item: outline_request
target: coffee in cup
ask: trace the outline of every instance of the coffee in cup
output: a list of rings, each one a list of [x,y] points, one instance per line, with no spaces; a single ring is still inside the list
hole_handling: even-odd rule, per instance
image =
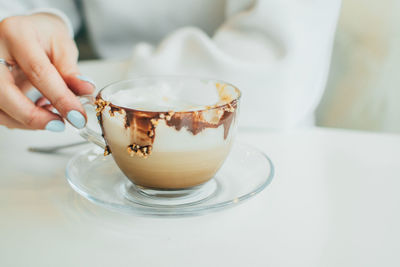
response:
[[[117,165],[130,181],[138,186],[162,190],[183,189],[200,185],[211,179],[222,165],[230,151],[236,130],[240,96],[240,91],[232,85],[220,81],[186,77],[144,77],[115,83],[107,86],[98,93],[95,101],[97,116],[106,145],[105,154],[111,153]]]

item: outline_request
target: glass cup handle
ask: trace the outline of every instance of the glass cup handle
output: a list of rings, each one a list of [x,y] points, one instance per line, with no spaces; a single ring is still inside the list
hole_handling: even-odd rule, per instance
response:
[[[100,147],[104,149],[105,149],[106,145],[102,135],[91,129],[86,125],[83,129],[78,130],[79,135],[88,141],[95,144]],[[85,96],[80,96],[78,97],[81,103],[84,107],[88,106],[94,109],[94,111],[96,107],[95,102],[95,97],[91,95],[83,95]]]

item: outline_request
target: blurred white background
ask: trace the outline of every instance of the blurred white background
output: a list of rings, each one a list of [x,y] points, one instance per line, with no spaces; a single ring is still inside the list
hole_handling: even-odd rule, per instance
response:
[[[330,74],[325,94],[317,112],[318,124],[324,126],[388,132],[400,132],[400,15],[400,0],[343,0],[341,13],[338,25],[332,59]]]
[[[336,33],[329,76],[325,92],[316,114],[318,126],[345,128],[373,131],[400,133],[400,74],[400,0],[342,0],[342,5]],[[96,58],[85,40],[86,32],[82,31],[77,38],[81,53],[81,59],[91,59]]]

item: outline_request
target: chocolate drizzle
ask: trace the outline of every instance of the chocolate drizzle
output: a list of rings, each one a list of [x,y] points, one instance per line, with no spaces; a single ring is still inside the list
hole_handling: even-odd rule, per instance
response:
[[[114,105],[111,105],[109,102],[110,111],[109,109],[110,116],[115,116],[116,111],[117,112],[119,113],[123,113],[123,112],[121,108]]]
[[[170,119],[165,121],[167,125],[174,128],[179,131],[183,128],[195,135],[201,132],[207,128],[217,128],[222,124],[224,128],[224,140],[228,137],[230,127],[232,123],[236,113],[237,102],[236,100],[229,104],[234,108],[232,109],[227,109],[225,106],[217,108],[207,110],[203,110],[191,112],[176,112]],[[207,121],[205,118],[207,112],[211,112],[214,111],[223,114],[215,123]]]
[[[102,136],[106,143],[106,146],[104,152],[104,156],[110,155],[111,151],[104,137],[103,116],[102,113],[106,106],[109,105],[109,102],[105,101],[101,98],[100,93],[96,96],[96,99],[94,103],[96,106],[96,116],[100,125],[102,133]]]
[[[224,129],[224,139],[227,139],[232,124],[236,115],[238,104],[238,99],[232,100],[225,104],[208,107],[203,110],[194,111],[166,112],[161,112],[143,111],[122,107],[116,106],[109,102],[102,99],[101,92],[96,96],[97,113],[97,117],[101,127],[104,138],[103,116],[102,112],[108,105],[110,116],[114,116],[116,112],[123,114],[125,113],[125,128],[130,130],[130,145],[126,148],[130,155],[137,155],[145,157],[151,154],[152,148],[155,138],[155,130],[160,120],[164,120],[167,126],[174,127],[178,132],[183,128],[195,135],[208,128],[217,128],[223,125]]]

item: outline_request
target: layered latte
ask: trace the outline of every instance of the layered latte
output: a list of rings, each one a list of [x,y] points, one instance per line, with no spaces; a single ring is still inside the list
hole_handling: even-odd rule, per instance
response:
[[[107,146],[105,154],[111,153],[120,169],[134,184],[145,187],[159,189],[179,189],[191,187],[202,184],[212,178],[221,166],[229,152],[236,128],[240,94],[239,90],[230,85],[215,81],[204,81],[197,79],[181,80],[176,78],[153,81],[140,80],[134,84],[129,84],[133,88],[123,87],[112,90],[103,89],[96,98],[97,114]]]

